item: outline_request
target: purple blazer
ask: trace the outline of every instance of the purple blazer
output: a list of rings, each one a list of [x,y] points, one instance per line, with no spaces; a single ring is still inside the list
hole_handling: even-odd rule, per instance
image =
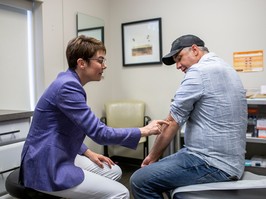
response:
[[[88,106],[86,102],[86,94],[75,71],[68,70],[59,74],[55,81],[48,87],[38,102],[35,109],[30,129],[25,143],[23,149],[21,157],[21,171],[20,175],[24,186],[38,190],[49,191],[57,191],[67,189],[77,185],[83,181],[84,177],[82,169],[74,165],[74,161],[77,154],[82,154],[88,149],[83,143],[85,136],[87,136],[97,143],[103,145],[107,145],[111,144],[120,145],[134,149],[137,147],[141,135],[138,128],[116,129],[107,126],[98,119]]]

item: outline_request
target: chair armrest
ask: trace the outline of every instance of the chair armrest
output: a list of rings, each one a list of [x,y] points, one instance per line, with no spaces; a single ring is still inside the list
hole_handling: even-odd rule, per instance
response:
[[[101,117],[100,120],[102,122],[105,124],[107,124],[106,117]]]
[[[147,125],[151,120],[152,119],[148,116],[144,116],[144,125]]]

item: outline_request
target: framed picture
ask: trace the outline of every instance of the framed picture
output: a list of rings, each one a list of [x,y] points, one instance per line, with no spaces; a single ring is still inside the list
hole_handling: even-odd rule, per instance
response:
[[[104,44],[104,27],[102,26],[100,27],[96,27],[83,29],[79,29],[77,32],[78,36],[80,35],[84,35],[95,38],[103,42]]]
[[[158,64],[162,63],[161,59],[162,55],[162,47],[161,24],[161,18],[150,19],[126,23],[122,23],[122,40],[123,62],[123,66],[145,65]]]

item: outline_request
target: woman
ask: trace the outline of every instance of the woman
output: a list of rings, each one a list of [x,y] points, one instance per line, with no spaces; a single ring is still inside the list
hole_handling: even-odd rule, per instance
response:
[[[121,169],[109,158],[93,152],[82,144],[86,135],[97,143],[103,145],[114,144],[123,146],[134,149],[137,147],[140,137],[159,134],[161,131],[161,125],[168,124],[161,120],[153,121],[147,126],[140,128],[132,128],[116,129],[108,127],[99,120],[88,106],[86,102],[86,94],[83,87],[86,83],[93,81],[100,81],[105,68],[106,69],[105,58],[106,50],[103,43],[93,38],[89,38],[85,36],[80,36],[71,40],[68,44],[66,51],[66,55],[69,67],[67,71],[60,73],[40,98],[35,109],[31,126],[22,152],[21,171],[20,175],[22,183],[27,187],[57,196],[76,199],[89,198],[129,198],[129,192],[124,186],[116,181],[121,177]]]

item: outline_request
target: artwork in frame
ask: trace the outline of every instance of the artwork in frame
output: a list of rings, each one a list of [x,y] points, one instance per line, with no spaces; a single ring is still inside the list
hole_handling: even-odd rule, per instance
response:
[[[162,55],[162,43],[161,22],[161,18],[154,18],[150,19],[125,23],[122,23],[122,40],[123,66],[145,65],[160,64],[162,63],[161,59]]]
[[[104,44],[104,27],[102,26],[100,27],[95,27],[91,28],[81,29],[77,31],[78,36],[81,35],[86,35],[86,36],[95,38],[103,42]]]

